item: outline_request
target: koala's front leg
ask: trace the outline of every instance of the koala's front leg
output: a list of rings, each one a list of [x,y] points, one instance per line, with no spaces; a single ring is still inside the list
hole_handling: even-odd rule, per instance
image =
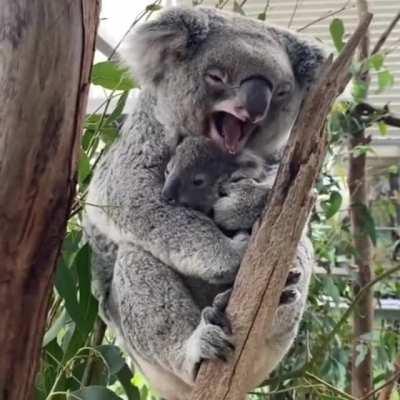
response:
[[[202,311],[198,308],[180,275],[139,247],[131,244],[122,244],[119,249],[114,274],[108,308],[112,319],[112,324],[120,327],[127,350],[149,380],[152,386],[159,389],[161,395],[167,398],[170,389],[178,393],[186,390],[194,381],[200,361],[204,359],[219,358],[226,359],[233,348],[230,335],[222,317],[226,303],[219,296],[211,307],[207,307]]]

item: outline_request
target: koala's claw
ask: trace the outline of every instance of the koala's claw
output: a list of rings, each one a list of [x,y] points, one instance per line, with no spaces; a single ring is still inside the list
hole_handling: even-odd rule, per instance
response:
[[[298,292],[295,290],[289,289],[283,291],[280,297],[280,301],[279,303],[280,305],[284,305],[292,303],[296,300]]]
[[[207,359],[213,359],[218,358],[224,361],[226,361],[230,354],[234,351],[235,347],[228,337],[219,326],[209,324],[203,332],[200,341],[200,353],[202,354],[202,358]]]
[[[202,313],[202,318],[206,323],[218,326],[228,335],[232,334],[231,324],[225,314],[225,310],[229,300],[232,289],[229,289],[215,296],[212,306],[205,308]]]
[[[293,269],[291,270],[290,270],[286,281],[286,285],[285,286],[293,285],[298,283],[302,274],[300,271]]]
[[[230,323],[224,312],[230,296],[231,288],[215,296],[212,306],[204,308],[201,314],[201,320],[196,337],[196,347],[198,347],[199,361],[206,359],[213,359],[217,358],[221,360],[226,361],[229,356],[234,350],[234,345],[232,341],[231,334],[232,332]]]
[[[213,301],[213,307],[214,307],[224,312],[228,303],[232,291],[231,287],[223,292],[220,293],[216,295]]]

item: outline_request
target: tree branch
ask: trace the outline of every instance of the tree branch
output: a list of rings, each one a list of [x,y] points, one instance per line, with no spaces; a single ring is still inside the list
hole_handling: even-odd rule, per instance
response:
[[[382,34],[376,43],[371,53],[371,55],[373,55],[379,52],[383,46],[393,30],[400,19],[400,10],[395,16],[387,28]]]
[[[270,329],[276,308],[297,248],[297,244],[301,236],[313,202],[310,192],[318,176],[326,151],[326,140],[324,124],[333,102],[338,94],[349,83],[349,65],[359,42],[366,32],[372,17],[367,14],[334,63],[331,58],[327,61],[321,72],[319,81],[311,90],[301,109],[288,142],[268,206],[258,228],[253,235],[238,274],[227,310],[235,335],[236,350],[232,362],[226,363],[215,361],[204,362],[201,367],[191,400],[202,400],[209,398],[215,400],[235,400],[242,399],[249,388],[248,384],[253,363],[266,332]]]
[[[390,113],[388,106],[385,106],[381,108],[376,107],[364,102],[357,104],[353,111],[354,115],[359,118],[367,117],[371,119],[371,122],[377,122],[381,121],[385,123],[390,126],[400,127],[400,118]]]

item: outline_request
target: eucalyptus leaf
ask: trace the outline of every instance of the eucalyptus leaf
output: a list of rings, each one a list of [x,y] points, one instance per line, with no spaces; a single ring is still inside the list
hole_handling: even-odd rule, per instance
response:
[[[324,209],[326,218],[329,219],[333,216],[339,211],[342,204],[342,197],[340,193],[336,191],[332,191],[329,198],[326,202],[322,203],[322,205]]]
[[[106,89],[113,90],[121,90],[125,91],[133,89],[136,86],[134,82],[128,75],[127,71],[119,66],[113,62],[109,61],[104,61],[106,62],[101,62],[94,65],[92,71],[91,80],[93,84],[101,86]]]
[[[340,52],[343,48],[345,44],[343,40],[344,35],[345,31],[344,25],[342,20],[338,18],[334,18],[331,23],[329,28],[332,40],[338,52]]]
[[[379,92],[381,92],[391,87],[394,83],[394,78],[393,74],[389,71],[388,70],[384,70],[379,72],[378,73],[378,82]]]
[[[121,350],[117,346],[111,345],[100,345],[95,348],[96,351],[100,352],[103,358],[107,364],[108,369],[110,374],[115,374],[119,372],[123,367],[125,363]]]

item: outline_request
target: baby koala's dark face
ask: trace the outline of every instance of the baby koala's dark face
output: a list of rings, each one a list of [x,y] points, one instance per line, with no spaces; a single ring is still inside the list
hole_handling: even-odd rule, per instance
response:
[[[204,137],[185,137],[182,142],[177,146],[175,153],[171,158],[167,166],[165,173],[165,181],[162,192],[162,198],[169,203],[192,208],[207,214],[211,211],[219,195],[220,184],[237,168],[234,157],[225,153]]]

